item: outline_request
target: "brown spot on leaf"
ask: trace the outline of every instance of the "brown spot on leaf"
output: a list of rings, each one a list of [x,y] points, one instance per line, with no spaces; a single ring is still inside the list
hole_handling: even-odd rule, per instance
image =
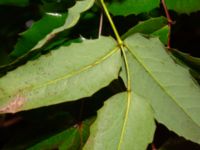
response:
[[[1,108],[0,109],[0,113],[16,113],[18,110],[19,112],[19,110],[23,105],[26,99],[24,96],[18,95],[17,95],[14,99],[5,106]]]

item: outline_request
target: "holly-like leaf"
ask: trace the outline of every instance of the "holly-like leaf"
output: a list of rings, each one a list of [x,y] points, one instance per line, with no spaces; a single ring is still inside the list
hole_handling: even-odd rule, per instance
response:
[[[159,5],[160,1],[158,0],[113,0],[115,1],[111,1],[108,5],[108,8],[109,10],[112,14],[118,16],[116,15],[126,16],[132,14],[137,14],[147,12],[157,7],[159,7]]]
[[[155,117],[159,122],[164,124],[171,130],[184,137],[197,143],[200,143],[200,120],[199,116],[200,110],[200,89],[197,83],[194,81],[189,73],[188,69],[182,67],[176,64],[167,53],[163,45],[157,38],[153,38],[147,39],[142,36],[138,34],[128,37],[125,41],[125,45],[128,49],[127,55],[129,62],[130,70],[132,85],[134,92],[146,98],[151,104],[153,108],[155,113]],[[121,76],[124,78],[124,75]]]
[[[125,92],[116,95],[107,100],[102,108],[98,112],[97,119],[91,128],[90,132],[90,136],[84,148],[86,150],[115,150],[119,149],[130,150],[143,150],[147,148],[148,144],[152,142],[155,128],[153,114],[152,110],[150,106],[143,98],[136,94],[132,92],[129,93]]]
[[[15,47],[15,48],[11,54],[12,57],[17,58],[25,54],[29,51],[34,51],[32,50],[38,49],[42,47],[50,40],[54,38],[57,34],[74,26],[78,21],[81,13],[87,10],[93,5],[94,1],[95,0],[84,0],[82,1],[77,1],[75,5],[73,7],[69,8],[68,13],[61,14],[57,13],[49,13],[40,20],[34,24],[31,28],[26,31],[22,33],[22,37],[19,40]]]
[[[119,70],[121,66],[121,55],[119,49],[115,40],[110,37],[101,37],[96,40],[86,40],[81,43],[73,44],[69,46],[64,46],[43,56],[36,60],[28,62],[28,63],[8,73],[0,79],[0,113],[7,113],[11,112],[13,113],[18,111],[31,109],[39,107],[46,106],[63,102],[72,101],[85,97],[90,96],[95,92],[102,88],[106,86],[114,79],[118,78]]]
[[[200,9],[200,1],[198,0],[165,0],[165,2],[167,6],[168,9],[173,10],[179,13],[186,13],[188,14],[192,12],[199,11]]]

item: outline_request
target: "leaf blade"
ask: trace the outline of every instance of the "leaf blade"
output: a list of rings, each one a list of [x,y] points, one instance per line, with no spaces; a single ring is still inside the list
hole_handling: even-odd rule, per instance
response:
[[[87,139],[89,135],[89,128],[92,122],[93,122],[93,118],[91,118],[86,120],[85,120],[79,124],[74,125],[74,126],[67,129],[51,136],[31,146],[29,146],[28,150],[48,149],[50,150],[51,149],[68,150],[79,150],[85,142],[86,141],[83,141],[84,138]]]
[[[198,85],[193,81],[187,69],[181,67],[175,64],[168,54],[166,53],[164,48],[162,44],[156,38],[147,39],[138,34],[130,37],[124,41],[129,50],[129,58],[131,63],[130,65],[135,69],[131,73],[132,78],[133,82],[133,86],[136,93],[145,97],[149,100],[154,110],[156,119],[160,122],[164,124],[170,129],[174,131],[180,135],[185,137],[198,143],[200,143],[200,120],[198,116],[199,112],[200,103],[199,102],[200,94]],[[172,116],[179,121],[171,119]]]
[[[22,33],[22,37],[21,38],[16,45],[14,50],[11,54],[12,57],[17,58],[26,54],[27,52],[42,48],[45,44],[47,44],[49,40],[53,39],[56,35],[65,30],[72,28],[78,21],[81,13],[89,9],[93,5],[94,1],[95,0],[84,0],[82,1],[77,1],[75,5],[72,7],[68,9],[68,13],[58,14],[60,13],[47,13],[44,17],[34,24],[31,28],[26,31]],[[47,23],[50,24],[47,28]]]
[[[31,49],[38,43],[38,41],[42,39],[50,32],[55,28],[56,28],[62,25],[67,17],[67,13],[57,14],[59,13],[46,13],[40,20],[34,23],[33,24],[29,29],[20,34],[21,36],[18,40],[13,51],[11,52],[10,56],[14,58],[20,57],[21,56],[28,52]],[[49,24],[48,26],[46,25]]]
[[[198,0],[189,0],[191,1],[185,0],[179,0],[173,1],[169,0],[165,0],[166,4],[168,9],[176,11],[179,13],[187,13],[187,14],[200,10],[200,1]]]
[[[0,79],[0,85],[1,113],[15,112],[40,107],[78,99],[84,97],[89,96],[101,88],[109,84],[112,80],[117,78],[119,70],[121,66],[121,58],[119,49],[116,45],[116,41],[111,38],[107,37],[102,37],[96,40],[86,40],[81,43],[73,44],[67,47],[62,47],[57,50],[45,55],[34,61],[29,62],[25,65],[20,67],[15,70],[10,72],[6,75]]]
[[[108,149],[113,150],[119,149],[136,150],[142,150],[146,148],[148,144],[152,141],[153,135],[155,128],[155,126],[151,109],[147,103],[139,96],[134,93],[131,93],[131,98],[130,109],[128,115],[128,119],[125,125],[125,115],[126,117],[127,105],[128,101],[127,100],[127,96],[128,96],[126,92],[115,95],[109,99],[104,105],[102,109],[98,112],[98,116],[96,121],[92,126],[91,130],[91,134],[84,148],[86,150],[99,150],[103,149],[108,150]],[[125,127],[124,134],[122,129],[124,125]],[[112,109],[115,108],[115,111]]]
[[[116,1],[111,2],[108,6],[109,11],[114,15],[129,16],[127,15],[133,14],[137,14],[135,15],[145,12],[147,12],[159,6],[159,0],[139,0],[141,1],[135,0],[126,0],[120,1],[116,0]]]
[[[80,18],[81,13],[87,10],[92,7],[95,1],[96,0],[84,0],[82,1],[77,1],[75,5],[68,10],[68,17],[63,25],[64,26],[58,27],[60,28],[56,28],[44,38],[40,41],[39,40],[38,44],[33,47],[32,50],[40,48],[45,44],[46,44],[46,42],[57,34],[59,34],[59,33],[72,27],[77,23]]]
[[[151,34],[151,33],[155,32],[166,25],[167,25],[167,19],[164,17],[158,17],[154,18],[151,18],[145,21],[141,22],[140,22],[135,26],[130,29],[124,34],[122,36],[123,39],[125,39],[131,35],[135,33]]]

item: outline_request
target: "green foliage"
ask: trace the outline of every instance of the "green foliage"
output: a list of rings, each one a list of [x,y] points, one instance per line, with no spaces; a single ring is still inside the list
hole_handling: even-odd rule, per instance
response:
[[[34,23],[33,24],[29,29],[22,33],[20,33],[21,38],[20,38],[15,46],[15,48],[10,55],[15,58],[19,57],[25,54],[34,47],[37,43],[39,41],[42,39],[50,32],[54,29],[62,25],[65,21],[67,17],[67,13],[63,14],[54,14],[48,13],[40,20]],[[48,27],[47,25],[48,23]]]
[[[140,33],[153,36],[159,37],[159,38],[162,43],[166,44],[168,43],[169,29],[168,25],[167,24],[167,19],[164,17],[158,17],[154,18],[151,18],[145,21],[140,22],[136,25],[128,30],[125,34],[122,35],[122,39],[126,39],[128,37],[136,33]]]
[[[113,15],[117,15],[126,16],[132,14],[136,14],[136,15],[141,13],[148,12],[155,8],[159,7],[160,1],[158,0],[110,0],[112,1],[108,4],[109,10]],[[200,9],[200,1],[198,0],[165,0],[165,2],[167,6],[168,9],[173,10],[179,13],[186,13],[188,14],[192,12],[199,11]]]
[[[174,1],[170,0],[165,0],[166,2],[166,4],[169,10],[170,9],[176,11],[180,13],[186,13],[188,14],[192,12],[199,11],[200,9],[200,1],[198,0],[172,0]]]
[[[199,87],[193,80],[187,69],[177,65],[174,62],[166,52],[162,45],[157,38],[146,39],[138,35],[129,37],[125,40],[125,44],[130,52],[128,56],[131,70],[130,71],[132,79],[134,91],[138,94],[146,98],[152,106],[155,114],[155,118],[160,122],[164,124],[170,129],[174,131],[180,135],[198,143],[200,143],[199,139],[200,137],[200,122],[198,114],[200,110],[198,107],[199,103],[200,91]],[[170,117],[180,118],[178,122]],[[190,128],[187,127],[191,127],[194,132],[190,132]]]
[[[103,149],[108,150],[108,149],[113,150],[119,149],[134,150],[142,150],[146,149],[147,145],[152,141],[155,127],[153,116],[153,112],[149,104],[143,98],[136,94],[131,91],[130,100],[127,100],[128,94],[126,93],[121,93],[114,96],[107,101],[102,109],[98,113],[98,117],[94,124],[92,125],[91,130],[91,134],[88,140],[84,149],[89,150],[99,150]],[[113,113],[113,108],[115,108],[116,113]]]
[[[136,0],[114,0],[107,6],[109,7],[109,11],[114,15],[121,15],[126,16],[132,14],[137,14],[150,11],[151,10],[154,8],[159,7],[159,0],[138,0],[140,1]]]
[[[0,143],[3,143],[0,149],[6,150],[11,149],[19,150],[24,149],[36,150],[41,149],[77,150],[81,149],[88,150],[142,150],[149,149],[151,144],[158,140],[157,131],[161,123],[176,136],[172,136],[157,147],[161,150],[176,149],[192,143],[186,140],[194,142],[191,147],[200,147],[200,88],[198,82],[200,83],[200,59],[173,49],[166,49],[172,31],[168,23],[168,19],[161,15],[159,8],[161,4],[159,0],[112,0],[106,1],[106,6],[103,0],[80,0],[72,1],[60,0],[24,1],[20,0],[12,1],[0,1],[0,7],[5,8],[10,7],[18,9],[33,9],[37,12],[35,16],[25,17],[22,27],[17,27],[16,31],[9,31],[13,51],[4,51],[5,45],[0,45],[0,58],[1,62],[0,71],[0,130],[1,134]],[[199,1],[172,1],[166,0],[167,7],[178,13],[190,13],[199,10]],[[32,20],[36,20],[26,31],[24,28],[24,24]],[[120,25],[117,29],[111,18],[110,13],[114,15],[114,20]],[[103,20],[109,19],[101,24],[101,12],[105,13]],[[5,28],[1,28],[0,35],[5,35]],[[112,37],[114,31],[116,39]],[[181,142],[174,143],[176,139]]]
[[[76,150],[80,149],[80,148],[88,137],[89,133],[89,129],[91,122],[92,124],[93,119],[92,119],[84,121],[80,124],[75,125],[75,126],[68,129],[50,137],[28,148],[28,150],[35,150],[42,149],[49,150],[53,149],[66,150],[72,150],[70,149]]]
[[[57,50],[40,57],[39,59],[29,62],[25,65],[20,67],[15,70],[10,72],[6,75],[0,79],[1,99],[0,105],[1,107],[0,112],[2,113],[15,112],[23,110],[31,109],[43,106],[46,106],[63,102],[76,100],[80,98],[90,96],[99,89],[103,87],[108,85],[111,81],[117,78],[121,63],[120,56],[120,52],[115,41],[111,38],[107,37],[103,37],[96,40],[86,40],[79,44],[73,44],[69,46],[65,47],[61,47]],[[19,104],[12,106],[16,102]]]
[[[10,5],[23,6],[21,7],[26,6],[29,4],[29,0],[0,0],[0,5],[3,5],[1,4],[6,5]]]
[[[75,6],[71,7],[68,11],[68,13],[61,14],[55,13],[50,14],[48,13],[40,20],[36,23],[28,30],[26,32],[22,33],[22,37],[18,42],[15,47],[15,49],[11,54],[11,56],[16,57],[22,56],[24,54],[28,51],[31,50],[31,51],[40,48],[42,48],[48,41],[54,39],[57,34],[74,26],[78,21],[81,13],[85,11],[91,7],[94,2],[94,0],[86,0],[88,1],[83,1],[77,2]],[[52,22],[54,23],[52,25],[51,21]],[[49,24],[48,25],[48,26],[45,25]]]

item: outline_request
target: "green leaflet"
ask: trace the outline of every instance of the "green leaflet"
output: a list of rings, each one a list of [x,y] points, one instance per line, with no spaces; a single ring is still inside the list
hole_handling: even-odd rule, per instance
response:
[[[168,9],[173,10],[179,13],[186,13],[188,14],[192,12],[199,11],[200,9],[200,1],[198,0],[165,0],[166,4]]]
[[[47,13],[38,21],[33,24],[29,29],[24,32],[20,34],[21,36],[16,44],[14,49],[10,55],[11,55],[11,57],[15,58],[19,57],[23,55],[29,51],[42,39],[55,28],[59,27],[59,26],[63,25],[67,17],[67,13],[60,14],[58,13]],[[47,25],[48,23],[48,27]]]
[[[28,5],[29,4],[29,0],[0,0],[0,5],[3,5],[1,4],[6,5],[14,5],[23,7]]]
[[[136,25],[130,29],[123,35],[122,34],[122,39],[125,39],[131,35],[135,33],[151,34],[154,32],[155,32],[167,25],[167,20],[166,18],[161,16],[162,17],[152,18],[145,21],[140,22]]]
[[[166,44],[167,44],[168,40],[168,37],[169,29],[167,25],[167,19],[165,17],[161,16],[161,17],[152,18],[142,22],[140,22],[135,26],[130,29],[124,34],[122,35],[122,39],[125,39],[133,34],[138,33],[146,34],[150,34],[156,36],[158,36],[163,43]]]
[[[160,1],[158,0],[112,0],[108,5],[109,11],[114,15],[118,15],[125,16],[133,14],[138,14],[151,11],[153,9],[159,7]],[[165,2],[167,6],[168,9],[173,10],[179,13],[186,13],[188,14],[200,10],[200,1],[198,0],[165,0]]]
[[[21,56],[27,52],[30,51],[41,48],[42,47],[50,40],[55,37],[59,33],[72,27],[78,22],[81,13],[87,10],[93,5],[94,1],[95,0],[84,0],[82,1],[77,1],[75,5],[73,7],[69,8],[68,13],[64,14],[54,13],[50,13],[45,16],[40,20],[37,22],[29,29],[23,33],[21,38],[16,45],[14,50],[11,54],[11,56],[16,58]]]
[[[184,53],[175,49],[170,49],[170,51],[172,55],[171,55],[172,57],[176,62],[177,63],[183,66],[188,68],[192,76],[196,79],[199,84],[200,84],[200,58],[194,57],[186,53]]]
[[[129,102],[127,99],[127,93],[125,92],[116,95],[107,100],[102,108],[98,112],[97,120],[95,122],[92,126],[90,132],[90,136],[83,150],[122,150],[120,149],[129,150],[143,150],[147,148],[148,144],[152,142],[154,133],[155,127],[152,109],[144,99],[136,94],[132,92],[130,93],[131,98]]]
[[[158,30],[152,33],[151,35],[158,36],[160,40],[162,43],[167,45],[168,41],[169,31],[169,27],[170,26],[166,25],[165,26]]]
[[[57,134],[44,140],[37,144],[27,149],[30,150],[35,150],[42,149],[49,150],[54,149],[65,150],[69,150],[73,148],[73,150],[75,150],[79,148],[80,141],[80,137],[79,132],[77,128],[71,128],[67,130]]]
[[[93,119],[89,119],[84,121],[79,125],[75,125],[72,127],[54,135],[28,148],[28,150],[36,150],[41,149],[50,150],[54,149],[65,150],[79,150],[84,143],[85,141],[85,139],[87,139],[89,135],[89,129],[90,125],[93,121]]]
[[[18,111],[31,109],[39,107],[46,106],[63,102],[71,101],[76,100],[83,97],[91,96],[95,92],[107,85],[114,79],[118,77],[119,70],[121,66],[121,55],[116,43],[112,38],[108,37],[101,37],[96,40],[86,40],[81,43],[61,47],[57,50],[47,54],[34,61],[31,61],[15,70],[8,73],[0,79],[0,113],[7,113],[11,112],[13,113]]]
[[[125,40],[125,45],[128,49],[127,53],[130,65],[130,71],[132,79],[132,84],[134,92],[148,99],[152,106],[154,110],[156,119],[165,125],[171,130],[182,136],[195,142],[200,143],[200,120],[199,116],[200,110],[200,91],[199,87],[193,80],[187,69],[184,68],[176,64],[165,51],[164,47],[161,43],[157,38],[153,38],[147,39],[137,33],[136,35],[129,37]]]
[[[186,53],[184,53],[175,49],[170,49],[170,52],[180,60],[189,66],[193,69],[200,73],[200,58],[194,57]]]
[[[114,15],[118,15],[125,16],[132,14],[136,14],[136,15],[140,13],[147,12],[157,7],[159,7],[159,5],[160,1],[158,0],[113,0],[112,2],[108,4],[108,8],[110,12]]]
[[[39,41],[37,45],[35,45],[33,49],[31,50],[41,48],[46,42],[57,34],[74,26],[78,21],[80,17],[81,13],[87,10],[93,6],[95,0],[83,0],[81,1],[77,1],[75,5],[68,10],[68,16],[65,22],[61,27],[57,28],[56,28],[43,39],[40,41]]]

